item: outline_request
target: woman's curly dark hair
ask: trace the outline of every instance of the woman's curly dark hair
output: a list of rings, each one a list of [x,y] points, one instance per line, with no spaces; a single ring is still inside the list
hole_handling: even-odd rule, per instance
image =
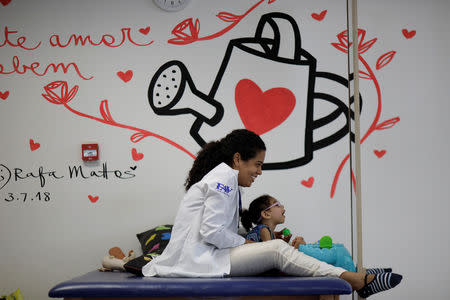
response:
[[[253,227],[253,224],[257,225],[259,222],[261,216],[261,212],[266,209],[271,205],[271,199],[274,198],[269,195],[265,194],[257,198],[250,203],[249,208],[248,210],[243,210],[242,214],[241,215],[241,222],[244,228],[248,231]]]
[[[222,162],[228,164],[231,168],[234,154],[239,153],[242,160],[246,161],[253,158],[261,151],[266,149],[265,145],[260,136],[251,131],[244,129],[238,129],[233,131],[219,141],[213,141],[204,145],[197,155],[195,160],[186,180],[185,185],[186,190],[199,181],[210,171]]]

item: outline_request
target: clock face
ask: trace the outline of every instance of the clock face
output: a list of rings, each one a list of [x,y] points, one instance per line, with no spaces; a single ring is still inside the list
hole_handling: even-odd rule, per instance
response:
[[[169,11],[179,11],[183,9],[188,5],[191,0],[153,0],[157,6],[164,10]]]

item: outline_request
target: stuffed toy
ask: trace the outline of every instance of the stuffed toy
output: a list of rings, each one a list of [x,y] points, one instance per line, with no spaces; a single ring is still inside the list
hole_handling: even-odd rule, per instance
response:
[[[128,256],[125,256],[125,255],[122,250],[118,247],[114,247],[109,249],[108,254],[110,255],[105,256],[102,261],[102,268],[99,268],[99,271],[112,271],[116,270],[121,271],[125,271],[124,264],[131,260],[135,258],[136,256],[133,250],[128,251]]]
[[[325,262],[334,266],[343,268],[351,272],[356,272],[356,268],[350,254],[343,244],[336,243],[332,243],[332,239],[328,236],[324,236],[317,243],[302,245],[299,246],[298,250],[308,255],[317,259]]]
[[[4,295],[0,297],[0,300],[24,300],[23,296],[20,290],[21,289],[17,289],[17,290],[9,295]]]

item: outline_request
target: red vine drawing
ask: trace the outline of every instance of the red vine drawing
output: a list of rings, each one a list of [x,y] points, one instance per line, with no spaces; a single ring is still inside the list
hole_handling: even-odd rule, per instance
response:
[[[229,31],[234,27],[253,10],[266,0],[260,0],[246,11],[244,14],[238,15],[232,13],[226,12],[220,12],[216,15],[219,19],[223,21],[231,24],[226,27],[218,32],[205,36],[201,37],[199,36],[200,28],[200,22],[197,18],[194,23],[193,19],[191,18],[186,19],[175,26],[171,33],[176,37],[171,39],[168,42],[168,43],[180,45],[188,44],[199,41],[210,40],[221,36]],[[268,0],[269,5],[277,0]]]
[[[131,130],[136,132],[129,139],[134,143],[136,143],[147,137],[151,136],[161,140],[184,152],[194,159],[197,157],[180,145],[169,139],[155,133],[138,128],[116,122],[112,117],[108,105],[108,100],[102,100],[99,108],[102,118],[89,115],[76,110],[69,106],[68,104],[75,96],[79,88],[76,84],[70,91],[66,81],[54,81],[44,87],[45,93],[41,94],[46,100],[53,104],[62,105],[71,112],[79,116],[97,121],[109,125]]]
[[[362,54],[369,50],[378,39],[374,38],[366,42],[364,40],[366,33],[365,29],[358,29],[358,57],[363,67],[359,70],[359,75],[361,79],[367,79],[372,81],[375,87],[377,94],[377,109],[375,117],[370,126],[360,141],[361,145],[375,130],[385,130],[391,128],[397,124],[400,120],[398,116],[379,123],[382,105],[381,96],[381,91],[379,83],[372,69],[367,62],[362,56]],[[345,53],[348,53],[348,48],[351,47],[352,43],[348,41],[348,34],[346,29],[337,35],[339,43],[330,43],[337,49]],[[376,69],[378,70],[386,66],[394,57],[397,51],[390,51],[378,57],[376,64]],[[347,154],[340,164],[335,174],[330,193],[330,197],[333,198],[339,177],[342,170],[350,155]],[[352,176],[353,186],[355,186],[355,178],[352,170]]]

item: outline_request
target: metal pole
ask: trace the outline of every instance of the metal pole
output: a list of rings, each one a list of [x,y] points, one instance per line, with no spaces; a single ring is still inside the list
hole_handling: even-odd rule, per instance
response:
[[[362,233],[362,205],[361,182],[361,159],[360,136],[360,120],[359,75],[359,62],[358,39],[357,5],[357,0],[347,0],[347,11],[349,20],[348,25],[348,41],[352,43],[352,45],[349,49],[349,74],[353,73],[354,118],[354,132],[355,140],[353,146],[350,140],[350,176],[354,176],[355,180],[355,192],[354,211],[353,208],[353,196],[352,199],[352,239],[354,243],[356,238],[356,251],[357,271],[364,271],[363,264]],[[349,108],[351,104],[350,99],[351,90],[350,79],[349,81]],[[354,217],[353,212],[356,216],[356,224],[353,224]],[[352,186],[352,178],[350,178],[350,186]],[[350,126],[350,131],[351,133],[352,126]],[[361,299],[359,295],[357,299]],[[353,195],[352,190],[350,195]]]

